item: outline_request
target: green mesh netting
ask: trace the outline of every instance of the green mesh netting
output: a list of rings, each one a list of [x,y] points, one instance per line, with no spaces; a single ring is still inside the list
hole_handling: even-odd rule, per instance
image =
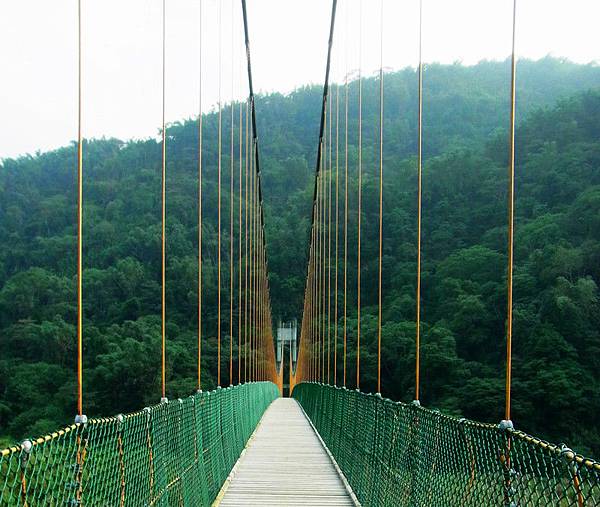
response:
[[[256,382],[196,394],[187,398],[157,405],[129,415],[91,420],[85,425],[73,425],[55,433],[33,441],[29,452],[21,445],[0,451],[0,506],[41,506],[48,507],[72,505],[99,506],[193,506],[211,505],[265,410],[279,394],[275,384],[268,382]]]
[[[301,404],[334,457],[363,506],[572,506],[577,507],[600,506],[600,463],[575,454],[568,448],[547,443],[519,431],[501,429],[495,425],[454,418],[416,405],[396,402],[374,395],[316,383],[302,383],[295,387],[293,395]]]

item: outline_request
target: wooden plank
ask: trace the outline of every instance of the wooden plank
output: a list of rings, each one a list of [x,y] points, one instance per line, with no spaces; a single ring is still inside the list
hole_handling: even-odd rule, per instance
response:
[[[310,506],[337,507],[356,505],[336,467],[296,400],[288,398],[279,398],[268,408],[246,449],[230,476],[222,494],[215,504],[224,507],[253,506]]]

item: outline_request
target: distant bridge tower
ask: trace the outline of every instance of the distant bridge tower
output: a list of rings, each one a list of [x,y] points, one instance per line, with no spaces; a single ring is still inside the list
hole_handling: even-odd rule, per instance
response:
[[[276,357],[278,368],[282,360],[285,362],[289,362],[289,358],[291,354],[292,367],[295,368],[297,357],[297,320],[295,319],[284,323],[279,319],[277,330],[277,355]],[[286,345],[289,352],[286,353]],[[284,354],[288,354],[285,357]]]

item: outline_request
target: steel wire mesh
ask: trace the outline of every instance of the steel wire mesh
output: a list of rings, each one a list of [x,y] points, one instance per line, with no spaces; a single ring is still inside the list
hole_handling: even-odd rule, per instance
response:
[[[553,445],[516,430],[448,416],[418,405],[391,401],[380,396],[328,385],[307,382],[295,386],[293,395],[300,403],[334,457],[363,506],[496,506],[527,507],[540,506],[577,507],[600,506],[600,463],[576,454],[565,446]]]
[[[267,407],[279,394],[277,386],[269,382],[253,382],[207,392],[199,392],[189,397],[153,406],[132,414],[91,420],[86,424],[72,425],[50,435],[29,441],[32,445],[22,444],[0,451],[0,503],[1,507],[26,506],[56,507],[68,505],[105,506],[192,506],[211,505]]]

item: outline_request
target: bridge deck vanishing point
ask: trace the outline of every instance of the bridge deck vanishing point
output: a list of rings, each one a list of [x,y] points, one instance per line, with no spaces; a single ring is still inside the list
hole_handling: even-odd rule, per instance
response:
[[[222,493],[214,504],[222,507],[239,506],[351,506],[356,505],[336,467],[296,400],[288,398],[279,398],[272,403],[265,413],[257,429],[229,478]]]

